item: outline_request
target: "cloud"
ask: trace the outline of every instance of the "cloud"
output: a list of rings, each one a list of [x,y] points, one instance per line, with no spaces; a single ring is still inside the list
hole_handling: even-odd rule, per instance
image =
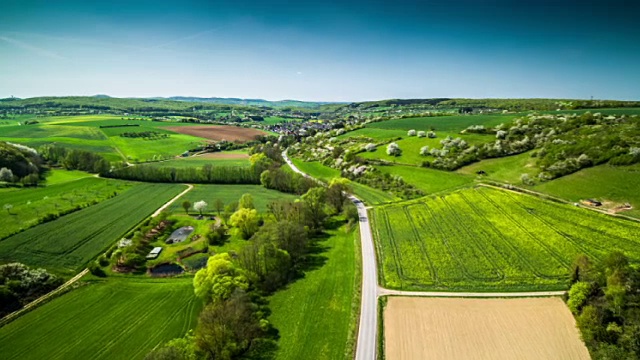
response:
[[[303,72],[299,71],[295,74],[300,75],[302,75],[302,73]]]
[[[60,55],[42,48],[28,44],[28,43],[4,36],[0,36],[0,40],[4,41],[13,45],[20,48],[30,51],[41,56],[59,60],[66,60],[66,58]]]

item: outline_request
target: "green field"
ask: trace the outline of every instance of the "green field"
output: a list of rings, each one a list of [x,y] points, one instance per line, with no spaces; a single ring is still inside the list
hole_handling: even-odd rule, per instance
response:
[[[0,213],[0,240],[23,229],[27,229],[37,224],[39,220],[50,214],[60,214],[80,206],[98,203],[112,196],[114,192],[120,193],[131,187],[131,183],[120,181],[91,177],[87,177],[79,180],[62,182],[39,188],[18,188],[3,192],[0,201],[0,207],[9,204],[13,206],[10,212],[3,209]],[[53,177],[60,179],[75,175],[67,174],[63,171],[55,171]]]
[[[190,279],[154,280],[129,280],[112,278],[107,281],[90,284],[63,295],[15,320],[0,329],[0,344],[3,359],[143,359],[147,352],[156,346],[174,338],[183,336],[188,330],[195,327],[197,314],[201,306],[200,302],[195,297]]]
[[[108,200],[54,220],[34,227],[0,241],[0,263],[17,261],[30,266],[42,267],[58,273],[69,274],[77,271],[111,244],[116,242],[126,232],[152,213],[185,188],[181,185],[151,184],[140,184]]]
[[[640,218],[640,165],[620,167],[605,165],[601,165],[596,167],[588,168],[552,181],[541,183],[534,187],[535,190],[549,194],[572,201],[577,201],[589,198],[593,198],[603,201],[611,201],[618,204],[630,203],[634,209],[619,213]]]
[[[437,132],[439,131],[446,132],[458,132],[463,130],[472,125],[482,125],[490,127],[504,123],[524,114],[494,114],[490,115],[460,115],[414,118],[410,118],[390,120],[368,124],[367,127],[378,129],[411,130],[411,129],[427,131],[433,129]]]
[[[396,165],[394,166],[376,166],[380,171],[386,173],[399,176],[406,182],[421,190],[426,194],[431,194],[453,189],[469,185],[473,183],[474,177],[455,173],[427,168]]]
[[[486,159],[458,169],[456,173],[475,176],[478,171],[483,171],[487,174],[480,178],[519,185],[521,185],[521,175],[526,173],[535,179],[539,171],[535,166],[536,159],[531,157],[531,152],[527,152],[520,154],[506,157]]]
[[[113,115],[84,115],[80,116],[65,116],[36,118],[41,123],[32,125],[20,125],[16,122],[11,122],[12,125],[3,126],[3,130],[0,139],[36,147],[47,144],[55,143],[61,146],[95,152],[99,153],[111,161],[122,160],[123,156],[128,160],[134,162],[149,161],[158,158],[169,158],[180,154],[187,150],[192,149],[206,142],[206,140],[198,137],[180,134],[164,129],[169,126],[189,126],[195,124],[174,122],[156,122],[148,120],[129,120]],[[169,135],[168,138],[158,139],[132,138],[119,136],[125,132],[144,132],[151,131]],[[100,126],[112,126],[114,125],[139,125],[128,127],[100,128]]]
[[[259,185],[195,185],[193,189],[171,205],[169,209],[171,212],[184,213],[182,206],[182,201],[189,200],[192,204],[198,201],[203,200],[208,203],[208,212],[211,213],[215,212],[214,201],[220,199],[226,204],[239,200],[243,194],[248,193],[252,195],[255,207],[258,211],[263,213],[267,211],[267,206],[270,202],[283,199],[288,199],[292,200],[298,197],[294,195],[284,193],[274,190],[267,189]]]
[[[569,284],[569,267],[577,255],[583,253],[597,260],[615,248],[621,250],[634,262],[640,261],[640,240],[636,236],[640,231],[640,224],[567,205],[549,202],[527,195],[481,187],[454,192],[446,196],[374,208],[372,215],[380,262],[380,274],[383,285],[390,288],[420,290],[443,290],[504,291],[566,289]]]
[[[272,313],[269,319],[279,331],[280,338],[278,342],[279,349],[276,355],[276,359],[353,359],[354,331],[357,320],[359,299],[356,292],[359,282],[356,277],[358,231],[346,232],[342,229],[329,232],[331,236],[319,242],[318,246],[322,251],[315,255],[320,258],[326,258],[326,263],[317,269],[306,272],[304,278],[298,280],[271,297],[269,305]]]
[[[351,182],[351,186],[354,194],[366,203],[372,205],[384,203],[399,200],[394,196],[383,191],[355,182]],[[333,178],[340,177],[340,171],[323,165],[317,162],[307,162],[297,159],[292,159],[292,161],[299,170],[325,182],[329,182]]]
[[[441,149],[440,141],[444,139],[448,136],[455,138],[459,137],[467,142],[470,146],[485,143],[494,140],[492,136],[473,134],[462,135],[454,133],[437,133],[437,138],[431,139],[427,138],[409,137],[405,135],[402,140],[394,141],[402,151],[401,156],[392,156],[387,154],[387,145],[378,146],[376,150],[372,152],[363,152],[358,155],[368,159],[380,159],[399,164],[414,165],[420,166],[425,161],[432,161],[436,158],[430,155],[424,156],[420,154],[421,148],[428,145],[430,149],[434,148]]]
[[[61,183],[72,181],[92,176],[92,175],[86,172],[77,170],[52,169],[48,173],[46,179],[46,185],[48,186]]]
[[[201,156],[188,156],[190,157],[177,158],[172,160],[157,162],[151,162],[147,164],[151,166],[183,168],[189,167],[200,168],[205,165],[220,166],[238,166],[249,167],[251,164],[248,158],[208,158]],[[234,151],[225,152],[223,153],[238,154],[247,154],[246,150],[238,150]]]

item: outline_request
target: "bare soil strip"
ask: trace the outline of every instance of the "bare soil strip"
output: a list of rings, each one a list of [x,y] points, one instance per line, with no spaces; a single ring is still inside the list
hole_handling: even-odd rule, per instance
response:
[[[524,360],[529,359],[590,360],[589,352],[581,340],[572,315],[560,298],[494,299],[462,299],[390,297],[384,315],[385,356],[387,360],[406,359],[516,359]]]
[[[206,126],[183,126],[167,127],[166,129],[182,134],[190,135],[217,141],[225,140],[233,142],[245,142],[253,140],[259,135],[266,135],[267,133],[258,129],[237,127],[238,126],[216,125],[210,125]]]

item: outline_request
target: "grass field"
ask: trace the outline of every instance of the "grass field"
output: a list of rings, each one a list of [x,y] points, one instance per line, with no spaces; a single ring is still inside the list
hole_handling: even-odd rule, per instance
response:
[[[394,141],[402,151],[401,156],[394,156],[388,155],[386,151],[388,145],[382,145],[372,152],[364,152],[357,154],[361,157],[368,159],[380,159],[395,163],[409,165],[416,165],[420,166],[424,161],[432,161],[436,158],[428,154],[427,156],[420,155],[420,151],[423,146],[429,146],[430,149],[434,148],[441,149],[440,141],[444,139],[448,136],[455,138],[459,137],[464,140],[470,145],[477,145],[495,140],[492,136],[473,134],[466,134],[462,135],[452,132],[438,132],[436,138],[419,138],[415,136],[411,137],[404,133],[401,140]]]
[[[51,169],[47,175],[46,180],[46,186],[78,180],[82,178],[91,177],[92,175],[86,172],[75,170]]]
[[[120,193],[131,187],[131,183],[114,180],[90,177],[82,179],[56,183],[38,188],[20,188],[2,193],[0,200],[0,207],[10,203],[13,207],[10,212],[3,209],[0,213],[0,240],[22,229],[27,229],[37,224],[39,220],[50,214],[60,214],[77,207],[98,203],[112,196],[114,192]],[[55,171],[53,175],[54,180],[77,176],[76,172],[69,174],[62,171]]]
[[[535,190],[573,201],[577,201],[589,198],[594,198],[604,202],[608,201],[620,204],[629,203],[633,206],[633,210],[621,212],[621,214],[640,218],[640,165],[621,167],[603,165],[595,167],[588,168],[572,174],[547,182],[539,184],[534,187]]]
[[[314,256],[318,259],[326,259],[325,263],[319,268],[305,272],[305,277],[296,281],[270,298],[271,322],[279,331],[280,338],[278,342],[279,348],[276,359],[353,359],[354,326],[356,321],[359,298],[355,292],[360,283],[356,279],[356,274],[358,231],[346,232],[342,229],[330,232],[330,237],[318,243],[318,252]]]
[[[427,194],[432,194],[447,190],[455,189],[460,187],[467,186],[473,183],[474,177],[450,172],[437,170],[428,168],[396,165],[397,166],[378,166],[377,168],[382,172],[400,176],[406,182],[413,185]]]
[[[521,184],[520,176],[525,173],[531,176],[531,178],[537,178],[539,170],[534,167],[536,159],[531,157],[531,152],[526,152],[521,154],[500,158],[488,159],[463,167],[456,171],[457,173],[474,176],[479,171],[483,171],[487,174],[480,178],[485,179],[514,184]]]
[[[214,166],[241,166],[248,167],[250,166],[249,157],[245,149],[232,151],[206,154],[198,156],[193,156],[178,158],[171,160],[159,162],[150,162],[148,165],[160,167],[171,167],[180,168],[193,167],[200,168],[203,166],[208,164]]]
[[[399,199],[391,194],[370,187],[356,182],[351,182],[351,186],[354,194],[366,203],[370,205],[373,205],[390,202],[398,200]],[[291,159],[298,169],[322,181],[327,182],[336,177],[340,177],[340,172],[337,170],[323,165],[317,162],[305,162],[298,159]]]
[[[523,114],[493,114],[491,115],[461,115],[413,118],[408,118],[371,123],[366,126],[369,128],[403,130],[407,131],[411,129],[427,131],[433,129],[437,132],[439,131],[446,132],[458,132],[463,130],[472,125],[482,125],[489,127],[505,123]]]
[[[215,199],[221,199],[226,204],[239,200],[243,194],[248,193],[252,195],[255,207],[260,212],[266,212],[268,204],[273,201],[283,199],[288,199],[292,200],[297,198],[295,195],[283,193],[278,191],[267,189],[259,185],[195,185],[194,189],[189,192],[172,204],[169,208],[170,212],[184,213],[182,206],[183,201],[188,200],[193,204],[197,201],[203,200],[208,203],[208,213],[215,213],[214,204]]]
[[[462,299],[389,297],[384,314],[385,360],[414,360],[428,359],[461,360],[470,359],[503,360],[520,359],[524,360],[557,359],[590,360],[589,352],[582,341],[573,316],[560,298],[515,299]]]
[[[167,201],[184,189],[182,185],[150,184],[140,184],[108,200],[54,220],[34,227],[0,241],[0,263],[16,261],[32,266],[43,267],[56,273],[69,274],[78,270],[111,244],[120,239],[123,234],[152,213]]]
[[[151,280],[147,279],[140,281],[111,278],[107,281],[87,285],[61,296],[13,321],[0,329],[0,344],[3,359],[143,359],[147,352],[156,346],[171,339],[182,336],[190,329],[195,327],[197,314],[201,306],[194,294],[191,279]]]
[[[640,240],[634,235],[640,233],[640,224],[567,205],[549,202],[527,195],[481,187],[454,192],[446,196],[374,208],[372,212],[379,256],[381,283],[390,288],[421,290],[425,289],[440,290],[509,291],[566,289],[568,285],[569,267],[576,256],[583,253],[597,260],[615,248],[621,250],[634,262],[640,260]]]

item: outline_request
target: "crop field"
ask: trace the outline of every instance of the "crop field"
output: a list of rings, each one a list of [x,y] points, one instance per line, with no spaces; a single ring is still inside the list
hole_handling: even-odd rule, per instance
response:
[[[575,173],[547,182],[536,185],[535,190],[576,202],[583,199],[594,198],[602,201],[605,207],[611,209],[629,202],[633,209],[620,212],[620,214],[640,218],[640,165],[620,167],[605,165],[600,166],[584,169]]]
[[[21,188],[10,191],[3,192],[0,201],[0,207],[9,204],[14,207],[9,211],[0,211],[0,240],[22,229],[27,229],[37,224],[39,220],[50,214],[60,214],[80,206],[85,206],[98,203],[112,196],[114,192],[121,193],[131,187],[131,183],[107,179],[89,177],[55,184],[40,188]],[[64,173],[64,171],[56,171],[55,173]]]
[[[343,228],[328,232],[331,236],[317,244],[319,252],[314,255],[320,259],[325,258],[326,262],[319,268],[305,272],[305,276],[291,284],[285,289],[277,292],[269,299],[269,306],[272,311],[269,319],[279,332],[280,338],[278,342],[279,349],[275,358],[295,360],[309,358],[311,353],[314,359],[353,359],[353,344],[359,298],[355,292],[360,283],[356,278],[358,231],[345,232]]]
[[[482,125],[490,127],[505,123],[524,114],[493,114],[491,115],[462,115],[444,116],[398,119],[372,123],[367,125],[368,128],[385,129],[403,130],[407,131],[411,129],[427,131],[433,129],[437,132],[439,131],[446,132],[458,132],[463,130],[472,125]]]
[[[578,254],[584,254],[598,260],[613,249],[621,250],[634,262],[640,261],[640,240],[636,236],[640,231],[640,224],[568,205],[549,202],[531,196],[483,187],[455,192],[445,196],[373,208],[374,232],[377,242],[382,283],[388,288],[420,290],[467,290],[482,291],[503,290],[507,291],[564,289],[568,287],[569,267]]]
[[[0,329],[0,345],[3,359],[143,359],[146,353],[158,345],[174,338],[182,336],[190,329],[195,327],[197,314],[202,305],[195,297],[190,279],[153,280],[147,279],[140,281],[111,278],[107,281],[86,285],[59,297],[24,315]]]
[[[32,266],[42,267],[55,272],[68,274],[78,270],[103,250],[116,241],[126,232],[184,189],[182,185],[150,184],[140,184],[108,200],[40,225],[34,227],[0,241],[0,263],[15,261]]]
[[[266,132],[257,129],[240,127],[228,125],[199,125],[201,126],[175,127],[168,127],[169,130],[180,133],[217,141],[224,140],[235,142],[244,142],[252,140],[257,136],[266,135]]]
[[[169,208],[170,211],[176,213],[184,213],[182,206],[183,201],[188,200],[193,204],[197,201],[203,200],[209,204],[207,210],[210,214],[215,212],[214,204],[215,200],[219,199],[223,201],[225,205],[240,199],[243,194],[247,193],[252,195],[255,207],[260,212],[266,212],[268,203],[276,200],[287,199],[293,200],[297,198],[295,195],[283,193],[275,190],[267,189],[259,185],[195,185],[193,190],[187,193],[177,201],[172,204]]]
[[[366,203],[370,205],[373,205],[390,202],[398,200],[399,199],[391,194],[385,192],[356,182],[351,182],[351,186],[354,194]],[[299,170],[325,182],[329,182],[333,178],[340,177],[340,172],[337,170],[323,165],[317,162],[305,162],[298,159],[292,159],[293,162]]]
[[[411,360],[432,359],[455,360],[474,359],[501,360],[520,359],[524,360],[557,359],[590,360],[590,354],[581,339],[574,318],[562,300],[558,298],[501,299],[477,299],[415,298],[390,297],[384,313],[384,353],[387,360]]]
[[[411,184],[422,191],[426,194],[431,194],[466,186],[470,185],[474,182],[474,177],[455,173],[428,168],[396,165],[397,166],[376,166],[380,171],[386,173],[399,176],[407,183]]]
[[[86,172],[75,170],[51,169],[48,173],[46,179],[46,185],[48,186],[65,182],[74,181],[82,178],[91,177],[92,175]]]

